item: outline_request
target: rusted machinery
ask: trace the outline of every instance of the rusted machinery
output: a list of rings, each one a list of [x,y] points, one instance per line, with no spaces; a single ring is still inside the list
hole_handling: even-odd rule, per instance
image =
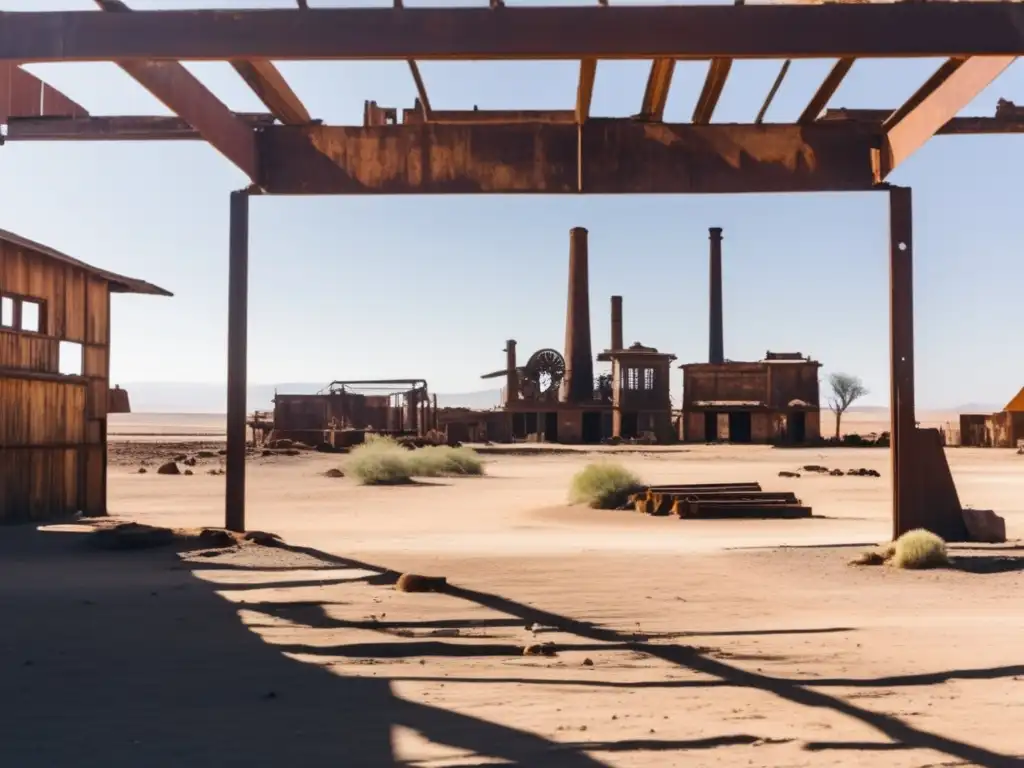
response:
[[[631,500],[636,510],[648,515],[659,516],[675,515],[681,519],[792,518],[803,518],[812,516],[812,509],[804,504],[791,492],[767,492],[762,490],[759,483],[688,484],[651,486],[646,491],[634,495]]]

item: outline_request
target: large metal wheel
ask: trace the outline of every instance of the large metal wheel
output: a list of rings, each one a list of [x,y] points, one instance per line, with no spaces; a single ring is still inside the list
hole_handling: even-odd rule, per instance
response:
[[[536,351],[530,358],[525,367],[526,378],[535,385],[540,396],[547,396],[551,391],[556,391],[564,377],[566,368],[565,360],[559,352],[553,349],[547,348]]]

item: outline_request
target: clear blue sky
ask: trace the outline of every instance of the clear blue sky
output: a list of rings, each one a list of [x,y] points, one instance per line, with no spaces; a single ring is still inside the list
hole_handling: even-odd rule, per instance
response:
[[[590,228],[592,332],[596,351],[608,343],[608,295],[624,294],[625,338],[673,352],[684,362],[706,359],[707,227],[724,226],[726,354],[733,359],[758,358],[766,349],[802,351],[822,360],[825,370],[859,373],[873,393],[866,401],[884,405],[888,392],[887,211],[885,194],[783,196],[262,198],[252,202],[249,377],[253,383],[422,375],[441,393],[488,388],[478,375],[503,365],[503,340],[516,337],[523,352],[563,344],[568,231],[573,225]],[[6,193],[0,225],[92,263],[166,286],[175,298],[115,297],[112,375],[116,381],[224,381],[226,361],[228,192],[245,185],[243,175],[206,144],[188,143],[12,143],[0,149]],[[948,406],[973,401],[1004,403],[1024,384],[1019,286],[1024,284],[1020,192],[1024,171],[1024,136],[935,138],[891,178],[915,189],[917,395],[921,405]],[[421,67],[435,108],[570,108],[575,101],[576,63],[426,63]],[[416,94],[407,66],[399,63],[284,63],[280,66],[314,116],[335,123],[360,124],[364,99],[395,107],[410,107]],[[54,64],[27,67],[98,114],[167,114],[167,110],[112,64]],[[860,61],[829,105],[856,108],[898,106],[938,65],[937,61]],[[638,110],[649,64],[642,62],[600,62],[592,112],[602,116],[626,116]],[[772,83],[779,63],[737,62],[713,121],[750,122]],[[766,119],[785,123],[796,117],[832,63],[828,61],[796,62]],[[237,111],[265,109],[227,64],[188,65],[209,87]],[[667,121],[687,122],[707,66],[688,62],[677,67],[666,115]],[[1019,62],[964,112],[991,115],[999,96],[1024,103],[1024,70]],[[293,0],[134,1],[133,8],[289,7]],[[0,10],[92,9],[92,0],[0,0]],[[342,5],[332,0],[309,0],[312,6]]]

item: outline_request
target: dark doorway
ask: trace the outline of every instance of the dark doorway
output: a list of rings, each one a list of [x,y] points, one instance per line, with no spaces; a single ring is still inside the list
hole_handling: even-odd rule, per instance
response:
[[[718,422],[717,418],[718,414],[713,412],[704,412],[704,438],[705,442],[718,442]]]
[[[525,431],[527,436],[536,435],[538,432],[539,421],[537,413],[532,412],[525,414]]]
[[[585,411],[582,415],[582,442],[587,443],[599,443],[601,439],[601,413],[596,411]]]
[[[750,443],[752,438],[751,415],[749,412],[729,413],[729,441],[733,443]]]
[[[638,414],[635,412],[623,412],[621,415],[621,424],[620,429],[622,438],[627,439],[636,438],[638,430]]]
[[[806,442],[806,414],[803,412],[796,412],[789,414],[787,420],[787,434],[789,442],[799,444]]]
[[[544,414],[544,440],[547,442],[558,442],[558,416],[557,412],[548,412]]]
[[[513,413],[512,418],[512,430],[514,439],[521,439],[525,438],[527,433],[526,428],[526,423],[525,414],[521,413]]]

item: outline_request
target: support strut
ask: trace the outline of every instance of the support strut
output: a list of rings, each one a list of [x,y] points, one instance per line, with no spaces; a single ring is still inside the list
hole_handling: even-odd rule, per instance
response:
[[[228,310],[227,432],[225,526],[229,531],[245,532],[245,469],[247,433],[247,325],[249,214],[249,190],[233,191],[230,200],[229,285]]]

